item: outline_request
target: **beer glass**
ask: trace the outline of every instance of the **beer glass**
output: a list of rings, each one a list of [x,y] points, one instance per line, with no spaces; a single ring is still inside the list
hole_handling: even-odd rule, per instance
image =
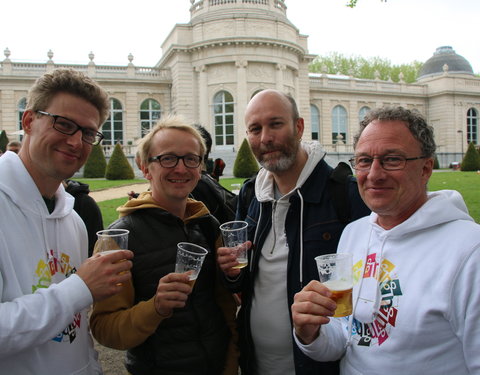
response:
[[[99,253],[106,254],[120,250],[124,249],[128,249],[128,240],[129,230],[123,229],[106,229],[97,232],[97,240],[94,247],[94,253]]]
[[[352,314],[352,300],[353,278],[353,272],[352,255],[347,253],[340,253],[336,254],[329,254],[316,257],[317,266],[319,274],[319,281],[331,290],[332,294],[332,299],[336,302],[337,307],[333,316],[336,317],[340,317],[347,316]]]
[[[191,243],[183,242],[177,243],[177,251],[175,269],[175,273],[189,273],[189,284],[193,287],[200,271],[204,260],[206,255],[207,255],[208,251],[202,247]]]
[[[247,266],[248,262],[247,251],[247,247],[245,243],[247,240],[247,230],[248,224],[244,221],[232,221],[222,224],[220,227],[222,234],[225,247],[233,248],[232,252],[236,255],[236,259],[239,264],[233,268],[239,269]]]

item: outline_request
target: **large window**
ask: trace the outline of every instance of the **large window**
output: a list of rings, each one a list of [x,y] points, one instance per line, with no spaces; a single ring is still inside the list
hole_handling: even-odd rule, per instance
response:
[[[472,142],[475,144],[478,144],[478,113],[476,109],[472,108],[470,108],[467,112],[467,142],[468,144]]]
[[[318,108],[314,105],[310,105],[311,115],[311,132],[312,140],[319,140],[320,122],[320,114]]]
[[[142,102],[140,109],[141,137],[145,136],[154,126],[161,116],[161,107],[159,103],[155,100],[151,99],[147,99]]]
[[[214,109],[215,139],[215,145],[218,146],[234,145],[234,104],[232,95],[225,91],[220,91],[214,96],[213,105]]]
[[[367,106],[363,106],[359,111],[359,123],[363,120],[365,116],[370,110],[371,109]]]
[[[117,143],[123,144],[123,113],[122,106],[119,100],[112,98],[110,100],[110,114],[108,118],[101,128],[101,132],[103,133],[105,137],[103,141],[103,145],[114,145]]]
[[[338,105],[333,108],[332,113],[332,143],[346,143],[347,135],[347,127],[348,123],[347,116],[347,112],[343,106]]]
[[[22,98],[18,103],[17,109],[18,113],[18,130],[22,130],[22,118],[26,108],[26,102],[27,104],[26,98]],[[19,138],[20,140],[21,141],[23,137],[21,133]]]

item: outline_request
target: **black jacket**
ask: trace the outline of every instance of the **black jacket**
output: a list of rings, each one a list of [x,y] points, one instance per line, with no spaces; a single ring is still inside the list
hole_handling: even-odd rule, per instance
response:
[[[65,190],[75,198],[74,209],[82,219],[84,221],[88,235],[88,256],[90,257],[93,253],[94,246],[97,239],[96,232],[97,232],[103,229],[103,223],[101,211],[93,198],[89,196],[89,185],[73,180],[65,180],[66,185]]]
[[[288,305],[293,303],[294,294],[298,292],[310,281],[314,279],[318,280],[318,272],[314,258],[319,255],[336,252],[337,246],[342,232],[347,223],[339,219],[332,192],[329,188],[332,169],[325,161],[321,160],[316,166],[307,180],[299,190],[303,198],[303,222],[300,218],[302,203],[298,191],[291,196],[285,227],[289,251],[287,270],[287,283]],[[272,202],[267,202],[260,204],[254,196],[245,219],[248,223],[249,239],[254,243],[250,253],[249,266],[245,268],[237,281],[229,284],[233,292],[242,292],[242,305],[238,317],[240,353],[240,363],[242,370],[242,375],[249,375],[254,374],[255,358],[254,346],[250,329],[250,317],[255,279],[258,272],[258,264],[263,243],[271,228]],[[293,347],[296,375],[333,375],[338,374],[338,362],[332,362],[322,363],[314,361],[303,354],[294,343]],[[350,218],[349,222],[369,214],[370,210],[364,204],[359,195],[355,178],[350,176],[346,180],[345,199],[349,199]],[[245,204],[243,190],[248,191],[251,187],[243,185],[239,198],[239,213]],[[303,244],[300,244],[300,230],[303,230]],[[303,227],[299,228],[302,221]]]

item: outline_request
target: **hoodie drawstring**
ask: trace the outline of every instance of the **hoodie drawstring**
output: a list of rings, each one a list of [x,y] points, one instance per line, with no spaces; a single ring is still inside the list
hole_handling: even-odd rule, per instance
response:
[[[302,195],[299,189],[298,188],[297,192],[299,196],[301,204],[300,205],[300,225],[299,229],[300,237],[300,259],[299,266],[300,284],[300,288],[303,288],[303,235],[303,226],[304,200]]]

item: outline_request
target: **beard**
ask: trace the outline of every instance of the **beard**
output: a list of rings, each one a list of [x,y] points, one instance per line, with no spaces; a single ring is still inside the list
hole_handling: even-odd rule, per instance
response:
[[[272,144],[261,146],[259,151],[260,153],[258,158],[260,165],[268,171],[274,173],[279,172],[283,172],[291,168],[294,163],[296,159],[300,143],[294,137],[286,144],[281,145],[277,144],[277,145]],[[281,154],[278,156],[271,156],[271,154],[262,154],[265,152],[276,152]]]

